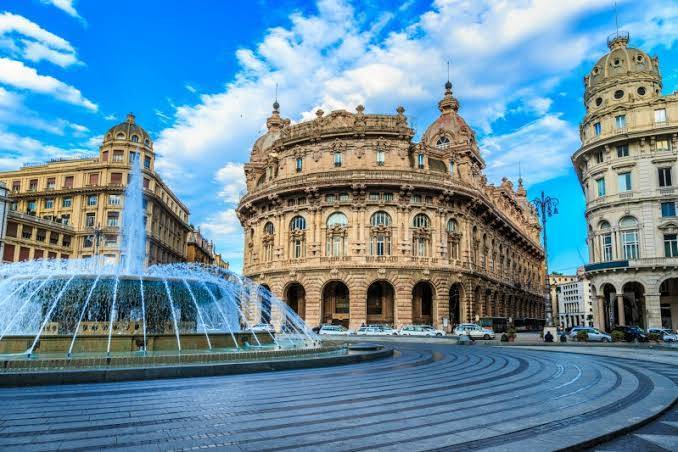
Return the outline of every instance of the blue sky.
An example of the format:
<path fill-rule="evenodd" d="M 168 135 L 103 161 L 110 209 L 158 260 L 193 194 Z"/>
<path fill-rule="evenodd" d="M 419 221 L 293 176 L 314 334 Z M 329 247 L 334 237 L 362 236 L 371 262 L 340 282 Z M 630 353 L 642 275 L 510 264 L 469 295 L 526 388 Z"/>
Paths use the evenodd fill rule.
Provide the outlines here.
<path fill-rule="evenodd" d="M 330 0 L 308 1 L 283 0 L 182 2 L 166 0 L 5 0 L 0 6 L 0 170 L 53 157 L 96 153 L 102 134 L 132 111 L 155 140 L 159 172 L 191 209 L 191 221 L 200 227 L 237 271 L 241 268 L 242 232 L 233 210 L 244 182 L 242 167 L 257 136 L 265 129 L 277 82 L 282 114 L 297 122 L 310 117 L 315 109 L 353 109 L 362 102 L 369 112 L 392 113 L 402 103 L 413 127 L 421 134 L 437 115 L 436 103 L 442 96 L 447 61 L 451 61 L 454 90 L 461 103 L 461 113 L 476 130 L 486 162 L 489 182 L 499 182 L 502 176 L 517 180 L 519 163 L 531 199 L 542 190 L 560 199 L 560 214 L 550 220 L 550 269 L 572 273 L 587 260 L 583 196 L 569 159 L 578 146 L 578 124 L 582 116 L 583 75 L 606 50 L 605 37 L 614 31 L 614 1 L 488 0 L 366 1 Z M 631 45 L 659 56 L 666 94 L 678 89 L 678 58 L 674 49 L 678 33 L 678 5 L 675 1 L 617 1 L 620 27 L 631 32 Z"/>

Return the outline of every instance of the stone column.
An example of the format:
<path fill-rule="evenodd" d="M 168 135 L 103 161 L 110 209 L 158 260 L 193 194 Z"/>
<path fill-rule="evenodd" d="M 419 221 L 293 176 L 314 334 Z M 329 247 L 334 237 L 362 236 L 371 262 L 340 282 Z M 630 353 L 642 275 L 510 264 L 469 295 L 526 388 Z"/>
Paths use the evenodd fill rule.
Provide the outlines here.
<path fill-rule="evenodd" d="M 605 329 L 605 318 L 604 301 L 605 299 L 603 295 L 598 295 L 594 302 L 594 326 L 602 331 Z"/>
<path fill-rule="evenodd" d="M 662 324 L 661 323 L 660 296 L 659 292 L 655 294 L 645 294 L 645 310 L 646 328 L 661 328 Z"/>
<path fill-rule="evenodd" d="M 623 294 L 618 294 L 616 295 L 617 299 L 617 306 L 618 320 L 618 324 L 623 326 L 627 323 L 625 322 L 624 305 L 624 301 Z"/>

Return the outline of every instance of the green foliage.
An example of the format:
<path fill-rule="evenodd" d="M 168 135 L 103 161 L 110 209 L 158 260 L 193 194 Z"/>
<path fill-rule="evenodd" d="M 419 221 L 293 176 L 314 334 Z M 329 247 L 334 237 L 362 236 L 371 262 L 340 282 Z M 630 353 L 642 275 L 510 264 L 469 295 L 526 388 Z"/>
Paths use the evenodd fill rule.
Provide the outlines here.
<path fill-rule="evenodd" d="M 661 340 L 661 335 L 656 333 L 649 333 L 648 335 L 648 339 L 651 341 L 656 342 L 660 342 Z"/>
<path fill-rule="evenodd" d="M 506 333 L 509 338 L 515 338 L 517 335 L 516 329 L 514 327 L 510 327 L 509 329 L 508 327 L 507 333 Z"/>
<path fill-rule="evenodd" d="M 625 336 L 623 332 L 621 331 L 613 331 L 611 334 L 614 343 L 615 342 L 619 342 L 623 341 Z"/>
<path fill-rule="evenodd" d="M 586 342 L 588 339 L 588 334 L 586 331 L 582 330 L 578 331 L 577 332 L 576 337 L 579 342 Z"/>

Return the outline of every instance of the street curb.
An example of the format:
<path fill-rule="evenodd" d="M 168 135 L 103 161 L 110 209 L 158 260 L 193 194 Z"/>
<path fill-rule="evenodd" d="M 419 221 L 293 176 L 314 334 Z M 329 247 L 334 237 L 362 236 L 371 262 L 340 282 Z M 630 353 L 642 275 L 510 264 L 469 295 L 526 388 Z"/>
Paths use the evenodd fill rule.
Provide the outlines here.
<path fill-rule="evenodd" d="M 395 351 L 392 347 L 381 347 L 375 350 L 364 349 L 360 351 L 353 351 L 346 355 L 282 360 L 258 361 L 248 361 L 233 363 L 225 363 L 167 366 L 98 369 L 66 370 L 58 371 L 0 373 L 0 387 L 34 386 L 45 385 L 94 383 L 106 383 L 135 380 L 216 376 L 283 370 L 306 369 L 358 363 L 391 357 Z"/>

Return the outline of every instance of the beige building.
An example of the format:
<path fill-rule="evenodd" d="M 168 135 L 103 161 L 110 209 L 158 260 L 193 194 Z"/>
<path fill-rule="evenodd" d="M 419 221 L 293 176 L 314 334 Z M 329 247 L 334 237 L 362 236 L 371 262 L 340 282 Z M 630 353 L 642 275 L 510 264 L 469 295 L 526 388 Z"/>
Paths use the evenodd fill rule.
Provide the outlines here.
<path fill-rule="evenodd" d="M 552 309 L 552 313 L 555 325 L 557 325 L 556 321 L 559 317 L 559 302 L 558 297 L 557 286 L 561 284 L 576 281 L 577 277 L 574 275 L 566 275 L 558 273 L 553 273 L 549 275 L 549 282 L 550 298 Z"/>
<path fill-rule="evenodd" d="M 354 328 L 364 323 L 449 325 L 489 316 L 544 319 L 544 254 L 539 242 L 540 225 L 521 183 L 516 190 L 506 178 L 499 186 L 488 184 L 483 173 L 484 164 L 472 130 L 458 113 L 458 105 L 448 81 L 443 99 L 439 103 L 440 116 L 429 126 L 418 143 L 412 140 L 416 132 L 410 128 L 402 106 L 395 115 L 366 114 L 362 105 L 353 113 L 341 110 L 326 114 L 318 109 L 315 119 L 294 125 L 280 116 L 277 101 L 267 124 L 269 130 L 254 143 L 249 163 L 245 165 L 247 190 L 236 211 L 245 230 L 244 274 L 270 289 L 313 326 L 326 322 L 341 323 Z"/>
<path fill-rule="evenodd" d="M 593 314 L 593 300 L 591 294 L 591 283 L 587 280 L 583 267 L 580 267 L 577 272 L 577 276 L 553 275 L 558 277 L 555 289 L 557 299 L 558 309 L 557 324 L 565 328 L 577 326 L 593 326 L 594 315 Z"/>
<path fill-rule="evenodd" d="M 188 233 L 187 238 L 187 262 L 193 262 L 208 265 L 215 265 L 216 255 L 214 249 L 214 244 L 203 236 L 199 229 L 191 228 Z"/>
<path fill-rule="evenodd" d="M 678 329 L 678 219 L 675 212 L 678 195 L 675 189 L 678 148 L 678 92 L 662 96 L 662 80 L 657 57 L 651 57 L 641 50 L 628 47 L 629 37 L 628 33 L 619 33 L 608 38 L 609 52 L 598 61 L 584 80 L 586 114 L 580 127 L 582 145 L 574 154 L 572 159 L 586 198 L 586 214 L 590 265 L 585 266 L 586 276 L 591 280 L 594 300 L 595 325 L 607 329 L 617 324 Z"/>
<path fill-rule="evenodd" d="M 3 252 L 3 262 L 10 262 L 44 258 L 87 258 L 97 255 L 107 260 L 116 261 L 120 258 L 121 239 L 120 232 L 124 199 L 123 193 L 128 180 L 132 159 L 138 157 L 142 166 L 147 240 L 147 264 L 177 262 L 186 260 L 186 240 L 189 229 L 187 208 L 174 194 L 154 170 L 155 156 L 152 141 L 144 129 L 136 124 L 134 116 L 129 114 L 126 121 L 110 129 L 105 135 L 97 157 L 51 161 L 47 163 L 26 165 L 18 170 L 0 172 L 0 180 L 10 189 L 10 210 L 7 223 L 6 241 Z"/>

